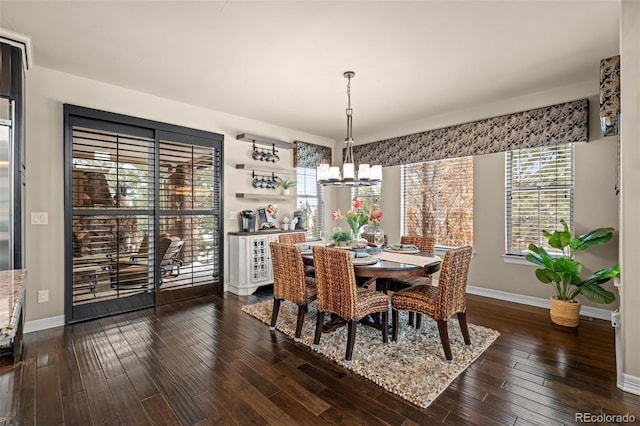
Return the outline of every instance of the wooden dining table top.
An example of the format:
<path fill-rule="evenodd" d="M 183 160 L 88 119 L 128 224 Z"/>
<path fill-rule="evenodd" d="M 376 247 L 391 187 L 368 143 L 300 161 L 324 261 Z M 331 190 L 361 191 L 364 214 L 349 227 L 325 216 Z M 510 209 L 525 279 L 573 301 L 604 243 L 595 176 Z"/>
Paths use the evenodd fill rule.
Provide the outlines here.
<path fill-rule="evenodd" d="M 354 265 L 355 277 L 378 278 L 404 278 L 429 275 L 434 273 L 440 270 L 441 260 L 436 260 L 421 267 L 416 265 L 380 259 L 377 263 L 370 265 Z M 305 265 L 313 266 L 313 254 L 304 254 L 302 257 Z M 432 253 L 421 252 L 416 254 L 416 256 L 433 257 Z M 376 249 L 367 249 L 367 251 L 375 255 L 379 251 Z"/>

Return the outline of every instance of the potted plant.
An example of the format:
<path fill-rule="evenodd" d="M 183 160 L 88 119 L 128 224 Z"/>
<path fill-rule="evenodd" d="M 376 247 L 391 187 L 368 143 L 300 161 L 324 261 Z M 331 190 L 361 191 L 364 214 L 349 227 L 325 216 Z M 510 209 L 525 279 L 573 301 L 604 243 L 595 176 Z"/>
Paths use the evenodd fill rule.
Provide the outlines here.
<path fill-rule="evenodd" d="M 277 185 L 281 188 L 282 188 L 282 194 L 285 195 L 289 195 L 290 193 L 290 188 L 294 187 L 296 185 L 296 181 L 288 178 L 283 179 L 281 178 L 277 178 L 276 181 Z"/>
<path fill-rule="evenodd" d="M 564 230 L 552 233 L 543 231 L 543 235 L 547 239 L 549 246 L 562 251 L 557 255 L 549 254 L 545 249 L 534 244 L 529 245 L 529 253 L 525 256 L 528 261 L 540 266 L 535 272 L 536 278 L 544 284 L 553 283 L 556 295 L 550 298 L 551 304 L 550 313 L 551 319 L 554 323 L 569 327 L 577 327 L 581 303 L 575 299 L 579 294 L 596 303 L 610 304 L 615 300 L 615 295 L 600 285 L 619 275 L 620 269 L 618 265 L 598 270 L 585 279 L 579 278 L 582 271 L 582 264 L 574 260 L 574 256 L 577 251 L 585 250 L 592 246 L 606 243 L 612 239 L 614 228 L 600 228 L 576 237 L 572 235 L 565 220 L 561 220 Z"/>
<path fill-rule="evenodd" d="M 332 236 L 333 241 L 334 240 L 336 246 L 348 246 L 351 241 L 351 233 L 348 231 L 337 231 L 339 232 L 335 232 Z"/>
<path fill-rule="evenodd" d="M 332 220 L 345 219 L 347 222 L 353 234 L 352 237 L 356 242 L 358 247 L 367 247 L 367 240 L 359 236 L 364 226 L 369 223 L 374 227 L 378 227 L 382 218 L 382 212 L 376 209 L 372 210 L 368 213 L 360 209 L 362 205 L 361 201 L 355 198 L 352 202 L 351 208 L 343 215 L 339 209 L 332 212 Z"/>

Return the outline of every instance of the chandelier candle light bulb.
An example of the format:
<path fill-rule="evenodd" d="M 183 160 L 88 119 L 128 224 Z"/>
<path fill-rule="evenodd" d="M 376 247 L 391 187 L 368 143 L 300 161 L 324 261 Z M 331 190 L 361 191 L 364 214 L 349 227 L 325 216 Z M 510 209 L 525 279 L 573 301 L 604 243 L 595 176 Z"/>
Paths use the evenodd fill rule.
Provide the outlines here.
<path fill-rule="evenodd" d="M 347 135 L 345 139 L 346 146 L 341 175 L 339 167 L 331 167 L 327 164 L 320 164 L 317 168 L 317 181 L 322 185 L 337 187 L 347 187 L 370 186 L 380 182 L 382 179 L 382 165 L 377 165 L 371 166 L 366 163 L 359 164 L 356 177 L 356 163 L 354 159 L 353 152 L 352 122 L 353 110 L 351 107 L 351 81 L 355 76 L 355 72 L 351 71 L 347 71 L 342 74 L 348 81 L 347 87 L 348 105 L 346 109 L 347 123 Z"/>

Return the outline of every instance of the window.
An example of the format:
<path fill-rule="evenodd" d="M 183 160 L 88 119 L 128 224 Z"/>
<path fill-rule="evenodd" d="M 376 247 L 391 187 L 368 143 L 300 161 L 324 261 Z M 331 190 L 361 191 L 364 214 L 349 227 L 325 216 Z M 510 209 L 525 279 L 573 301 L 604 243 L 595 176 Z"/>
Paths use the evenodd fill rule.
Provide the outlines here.
<path fill-rule="evenodd" d="M 433 236 L 437 246 L 455 246 L 472 245 L 473 237 L 473 157 L 460 157 L 458 158 L 441 160 L 410 164 L 402 166 L 402 231 L 404 235 L 419 236 Z"/>
<path fill-rule="evenodd" d="M 374 209 L 379 210 L 381 207 L 381 183 L 376 184 L 371 186 L 355 187 L 351 189 L 351 195 L 352 199 L 359 199 L 362 203 L 361 209 L 364 211 L 369 212 Z"/>
<path fill-rule="evenodd" d="M 298 209 L 305 212 L 305 217 L 308 221 L 307 227 L 309 236 L 314 237 L 319 237 L 319 230 L 324 227 L 324 212 L 323 191 L 321 186 L 317 183 L 316 174 L 316 168 L 297 167 L 297 200 L 296 204 Z"/>
<path fill-rule="evenodd" d="M 560 219 L 565 219 L 572 230 L 573 226 L 574 155 L 573 144 L 564 144 L 554 146 L 540 147 L 510 151 L 506 155 L 506 255 L 523 255 L 527 253 L 529 244 L 542 245 L 551 252 L 556 251 L 548 246 L 542 234 L 542 229 L 551 232 L 560 226 Z"/>

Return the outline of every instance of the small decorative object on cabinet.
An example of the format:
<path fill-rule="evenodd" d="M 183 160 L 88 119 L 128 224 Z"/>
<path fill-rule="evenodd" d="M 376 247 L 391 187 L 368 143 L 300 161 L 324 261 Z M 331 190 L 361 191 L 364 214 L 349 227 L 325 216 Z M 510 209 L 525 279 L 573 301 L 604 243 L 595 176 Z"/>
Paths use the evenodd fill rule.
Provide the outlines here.
<path fill-rule="evenodd" d="M 276 178 L 276 182 L 279 187 L 282 188 L 282 194 L 285 195 L 290 195 L 290 189 L 296 185 L 296 181 L 288 178 Z"/>

